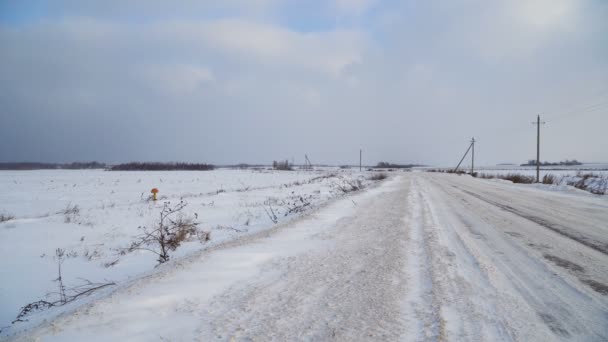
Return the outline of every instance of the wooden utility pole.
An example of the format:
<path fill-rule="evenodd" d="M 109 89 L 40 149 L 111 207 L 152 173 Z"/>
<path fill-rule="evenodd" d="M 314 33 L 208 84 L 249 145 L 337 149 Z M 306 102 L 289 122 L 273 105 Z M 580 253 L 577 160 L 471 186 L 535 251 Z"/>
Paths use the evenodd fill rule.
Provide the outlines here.
<path fill-rule="evenodd" d="M 359 162 L 360 168 L 360 173 L 362 170 L 362 149 L 360 149 L 360 164 Z"/>
<path fill-rule="evenodd" d="M 313 168 L 312 164 L 310 160 L 306 154 L 305 155 L 305 169 L 308 170 L 312 170 Z"/>
<path fill-rule="evenodd" d="M 540 128 L 541 124 L 545 124 L 545 122 L 541 122 L 540 119 L 540 115 L 537 115 L 537 121 L 532 123 L 536 125 L 537 125 L 537 149 L 536 170 L 536 182 L 540 184 Z"/>
<path fill-rule="evenodd" d="M 475 138 L 473 137 L 471 141 L 472 153 L 471 171 L 471 175 L 475 174 L 474 173 L 474 167 L 475 149 Z"/>

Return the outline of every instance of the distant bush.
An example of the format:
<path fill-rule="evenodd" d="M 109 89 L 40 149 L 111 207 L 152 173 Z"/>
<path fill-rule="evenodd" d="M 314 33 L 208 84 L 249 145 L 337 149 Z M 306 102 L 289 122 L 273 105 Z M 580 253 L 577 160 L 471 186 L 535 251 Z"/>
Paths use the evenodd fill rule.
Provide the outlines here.
<path fill-rule="evenodd" d="M 575 166 L 582 165 L 582 163 L 581 163 L 575 159 L 571 160 L 567 160 L 558 162 L 540 162 L 541 167 L 542 166 Z M 536 166 L 537 163 L 536 160 L 530 160 L 526 163 L 519 166 Z"/>
<path fill-rule="evenodd" d="M 522 175 L 520 174 L 510 173 L 504 176 L 500 176 L 501 179 L 503 179 L 511 181 L 514 183 L 531 184 L 535 182 L 535 177 Z"/>
<path fill-rule="evenodd" d="M 9 221 L 15 219 L 15 216 L 11 214 L 5 213 L 0 213 L 0 223 L 3 222 Z"/>
<path fill-rule="evenodd" d="M 410 168 L 418 166 L 422 166 L 421 165 L 413 164 L 395 164 L 387 162 L 380 162 L 374 167 L 377 168 L 387 169 L 391 168 L 396 169 Z"/>
<path fill-rule="evenodd" d="M 456 174 L 466 174 L 466 171 L 462 170 L 449 169 L 443 172 L 449 173 Z"/>
<path fill-rule="evenodd" d="M 128 163 L 120 164 L 112 166 L 109 170 L 114 171 L 180 171 L 185 170 L 204 171 L 213 170 L 214 166 L 210 164 L 188 163 L 171 163 L 149 162 L 132 162 Z"/>
<path fill-rule="evenodd" d="M 60 168 L 63 169 L 105 169 L 106 165 L 102 163 L 97 162 L 93 161 L 95 162 L 76 162 L 68 164 L 62 164 Z"/>

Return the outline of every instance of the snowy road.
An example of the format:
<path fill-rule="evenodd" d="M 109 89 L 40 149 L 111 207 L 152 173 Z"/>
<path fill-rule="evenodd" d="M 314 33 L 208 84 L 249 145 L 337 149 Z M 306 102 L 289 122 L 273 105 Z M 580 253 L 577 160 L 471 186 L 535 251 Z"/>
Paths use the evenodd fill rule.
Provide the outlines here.
<path fill-rule="evenodd" d="M 68 340 L 191 341 L 231 340 L 242 341 L 294 340 L 391 341 L 495 340 L 534 341 L 608 341 L 608 201 L 604 198 L 559 193 L 456 175 L 412 173 L 398 176 L 377 187 L 334 202 L 322 209 L 271 231 L 192 256 L 163 268 L 158 274 L 142 279 L 110 296 L 45 325 L 19 338 L 23 340 L 62 341 Z"/>

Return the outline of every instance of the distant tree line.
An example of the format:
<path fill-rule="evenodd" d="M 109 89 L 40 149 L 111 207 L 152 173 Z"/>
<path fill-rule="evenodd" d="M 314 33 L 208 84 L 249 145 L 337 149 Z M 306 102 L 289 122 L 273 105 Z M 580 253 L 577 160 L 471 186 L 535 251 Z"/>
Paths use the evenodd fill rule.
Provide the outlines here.
<path fill-rule="evenodd" d="M 288 160 L 280 161 L 275 161 L 277 160 L 273 161 L 273 169 L 278 170 L 292 170 L 292 166 L 290 164 Z"/>
<path fill-rule="evenodd" d="M 149 162 L 130 162 L 111 166 L 109 169 L 111 171 L 168 171 L 187 170 L 204 171 L 213 170 L 214 166 L 210 164 L 198 163 L 171 163 Z"/>
<path fill-rule="evenodd" d="M 579 162 L 575 159 L 571 160 L 569 160 L 561 161 L 556 163 L 544 162 L 540 162 L 540 166 L 572 166 L 581 165 L 583 164 Z M 519 166 L 536 166 L 536 160 L 530 160 L 526 163 Z"/>
<path fill-rule="evenodd" d="M 377 168 L 388 168 L 399 169 L 416 167 L 422 165 L 412 164 L 395 164 L 387 162 L 380 162 L 374 167 Z"/>
<path fill-rule="evenodd" d="M 93 161 L 94 162 L 84 162 L 62 163 L 51 163 L 29 162 L 16 162 L 0 163 L 0 170 L 35 170 L 58 169 L 105 169 L 106 165 L 105 164 Z"/>

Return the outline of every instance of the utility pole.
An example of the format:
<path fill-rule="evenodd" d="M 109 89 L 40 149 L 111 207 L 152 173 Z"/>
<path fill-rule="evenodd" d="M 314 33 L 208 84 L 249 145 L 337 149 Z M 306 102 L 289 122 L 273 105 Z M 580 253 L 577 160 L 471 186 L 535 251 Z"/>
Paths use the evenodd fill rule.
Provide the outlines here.
<path fill-rule="evenodd" d="M 536 171 L 536 182 L 540 184 L 540 128 L 541 124 L 545 124 L 545 122 L 541 122 L 540 119 L 540 115 L 537 115 L 537 121 L 532 123 L 536 125 L 537 125 L 537 150 Z"/>
<path fill-rule="evenodd" d="M 362 149 L 360 149 L 360 164 L 359 162 L 360 169 L 360 173 L 362 170 Z"/>
<path fill-rule="evenodd" d="M 312 170 L 313 168 L 312 164 L 310 160 L 307 155 L 306 153 L 305 156 L 305 169 L 308 170 Z"/>
<path fill-rule="evenodd" d="M 474 140 L 474 138 L 471 142 L 471 143 L 460 161 L 454 170 L 454 172 L 457 172 L 458 169 L 466 157 L 473 146 Z M 472 163 L 472 167 L 473 169 L 473 165 Z"/>
<path fill-rule="evenodd" d="M 474 166 L 475 150 L 474 145 L 475 147 L 475 138 L 473 137 L 471 141 L 472 153 L 471 169 L 471 173 L 472 177 L 474 173 Z"/>

